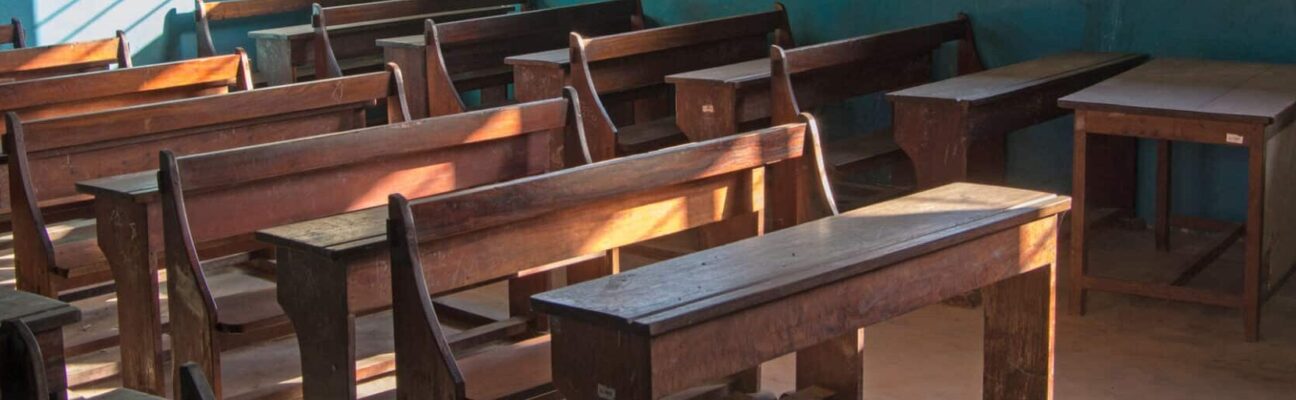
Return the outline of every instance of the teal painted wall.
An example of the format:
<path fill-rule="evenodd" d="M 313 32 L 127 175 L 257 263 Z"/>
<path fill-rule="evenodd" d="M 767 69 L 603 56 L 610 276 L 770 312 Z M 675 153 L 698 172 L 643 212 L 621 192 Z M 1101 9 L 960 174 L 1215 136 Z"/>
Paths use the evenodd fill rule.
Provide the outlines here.
<path fill-rule="evenodd" d="M 798 43 L 809 44 L 947 19 L 964 10 L 972 16 L 982 55 L 989 66 L 999 66 L 1068 50 L 1129 51 L 1147 53 L 1157 57 L 1195 57 L 1234 60 L 1296 63 L 1296 0 L 790 0 L 786 1 Z M 0 17 L 18 16 L 28 23 L 30 37 L 40 44 L 105 37 L 117 29 L 125 29 L 134 46 L 135 62 L 145 64 L 194 56 L 193 2 L 189 0 L 4 0 L 0 2 Z M 1182 213 L 1239 220 L 1244 218 L 1245 156 L 1240 150 L 1185 144 L 1175 147 L 1174 207 Z M 1009 155 L 1009 180 L 1012 184 L 1063 192 L 1070 189 L 1070 121 L 1069 117 L 1011 135 Z M 664 25 L 770 9 L 773 3 L 756 0 L 643 0 L 651 23 Z M 821 117 L 832 132 L 859 131 L 888 123 L 888 106 L 878 99 L 861 99 L 846 107 L 825 110 Z M 253 47 L 239 32 L 249 26 L 215 26 L 218 46 L 224 50 L 236 46 Z M 305 13 L 268 17 L 249 23 L 256 28 L 309 21 Z M 1151 194 L 1151 168 L 1141 168 L 1140 210 L 1149 214 Z M 539 0 L 545 6 L 573 4 L 591 0 Z M 1141 165 L 1151 167 L 1152 147 L 1143 145 Z"/>

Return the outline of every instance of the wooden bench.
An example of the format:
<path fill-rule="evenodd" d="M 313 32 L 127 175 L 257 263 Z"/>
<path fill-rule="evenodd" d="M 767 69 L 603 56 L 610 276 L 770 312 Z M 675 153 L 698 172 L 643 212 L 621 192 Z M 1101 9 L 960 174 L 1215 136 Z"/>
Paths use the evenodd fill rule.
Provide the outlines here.
<path fill-rule="evenodd" d="M 21 325 L 25 337 L 12 337 L 0 331 L 0 365 L 4 366 L 0 371 L 0 394 L 4 399 L 21 398 L 60 399 L 67 399 L 67 381 L 63 334 L 63 327 L 81 321 L 81 311 L 66 303 L 38 295 L 0 287 L 0 320 L 6 325 L 1 331 L 11 329 L 9 325 Z M 29 375 L 40 378 L 43 385 L 14 385 L 14 381 L 23 382 L 19 374 L 24 371 Z M 16 368 L 27 364 L 30 368 Z M 14 339 L 24 339 L 15 344 Z"/>
<path fill-rule="evenodd" d="M 550 356 L 548 336 L 480 351 L 463 358 L 451 353 L 448 338 L 441 331 L 427 295 L 456 291 L 499 279 L 537 272 L 569 259 L 602 252 L 699 227 L 731 221 L 744 221 L 742 229 L 730 229 L 731 241 L 763 234 L 767 194 L 785 189 L 790 182 L 766 178 L 765 167 L 816 154 L 812 119 L 802 122 L 603 162 L 529 178 L 409 202 L 397 193 L 390 204 L 387 238 L 391 240 L 391 277 L 397 359 L 397 392 L 400 397 L 417 393 L 445 393 L 447 398 L 501 398 L 514 393 L 532 393 L 550 386 Z M 602 270 L 568 271 L 568 282 L 574 283 L 618 272 L 620 266 L 611 262 Z M 754 387 L 759 379 L 758 369 L 735 379 L 735 385 Z"/>
<path fill-rule="evenodd" d="M 0 364 L 5 365 L 5 369 L 0 371 L 0 395 L 7 400 L 47 400 L 53 398 L 66 398 L 67 394 L 66 388 L 51 384 L 47 376 L 42 347 L 39 340 L 28 323 L 21 319 L 0 320 Z M 206 384 L 202 371 L 195 364 L 187 363 L 180 368 L 179 380 L 180 392 L 179 400 L 212 400 L 216 399 L 211 390 Z M 123 388 L 114 390 L 89 398 L 93 400 L 150 400 L 163 398 Z"/>
<path fill-rule="evenodd" d="M 206 57 L 220 54 L 213 41 L 214 37 L 211 26 L 213 22 L 233 21 L 278 14 L 297 13 L 303 13 L 309 11 L 314 3 L 332 6 L 369 2 L 374 0 L 227 0 L 221 1 L 195 0 L 195 28 L 197 52 L 199 57 Z"/>
<path fill-rule="evenodd" d="M 9 25 L 0 25 L 0 44 L 10 44 L 12 49 L 20 49 L 26 47 L 26 33 L 20 19 L 13 17 Z"/>
<path fill-rule="evenodd" d="M 551 317 L 554 386 L 568 399 L 656 399 L 741 372 L 788 353 L 796 352 L 796 389 L 814 398 L 863 399 L 863 328 L 974 289 L 985 287 L 984 399 L 1052 399 L 1056 250 L 1060 215 L 1070 207 L 1067 197 L 1023 190 L 959 183 L 859 209 L 728 245 L 643 267 L 631 272 L 533 296 L 533 306 Z"/>
<path fill-rule="evenodd" d="M 642 28 L 643 15 L 640 0 L 613 0 L 454 22 L 428 21 L 424 34 L 379 40 L 378 45 L 384 49 L 385 59 L 401 66 L 406 74 L 407 92 L 412 110 L 416 118 L 422 115 L 438 116 L 463 112 L 468 109 L 459 94 L 482 89 L 482 107 L 497 106 L 506 100 L 507 85 L 514 83 L 513 71 L 505 62 L 506 57 L 553 49 L 565 49 L 570 31 L 589 36 L 619 33 Z"/>
<path fill-rule="evenodd" d="M 422 0 L 390 0 L 372 3 L 324 8 L 315 6 L 311 27 L 313 34 L 309 41 L 314 51 L 311 57 L 290 55 L 294 71 L 298 71 L 295 80 L 307 75 L 300 72 L 306 62 L 313 66 L 313 76 L 317 79 L 370 70 L 383 64 L 383 51 L 375 42 L 387 38 L 408 35 L 418 32 L 426 21 L 450 22 L 499 15 L 513 11 L 518 4 L 526 4 L 527 0 L 496 0 L 471 2 L 463 1 L 449 4 Z M 275 57 L 261 64 L 272 70 L 287 70 L 287 66 L 281 65 L 284 59 Z M 418 72 L 422 70 L 401 66 L 405 71 Z M 265 37 L 258 32 L 257 37 Z M 419 114 L 418 118 L 427 117 Z"/>
<path fill-rule="evenodd" d="M 1002 183 L 1005 167 L 1006 137 L 1008 133 L 1066 115 L 1067 111 L 1056 106 L 1059 98 L 1139 65 L 1145 60 L 1145 56 L 1123 53 L 1065 53 L 958 77 L 887 94 L 894 108 L 893 127 L 895 140 L 913 162 L 916 184 L 921 190 L 952 182 L 968 180 L 987 183 Z"/>
<path fill-rule="evenodd" d="M 165 224 L 174 354 L 181 359 L 192 360 L 210 370 L 220 371 L 220 350 L 264 330 L 291 323 L 299 328 L 305 396 L 340 396 L 354 390 L 357 372 L 347 323 L 319 325 L 334 304 L 314 301 L 333 293 L 304 293 L 324 288 L 307 282 L 305 288 L 283 283 L 276 289 L 244 295 L 238 305 L 212 297 L 200 266 L 213 256 L 202 249 L 236 240 L 249 239 L 254 231 L 381 206 L 392 191 L 431 195 L 540 173 L 561 167 L 562 140 L 575 141 L 572 163 L 585 163 L 585 152 L 579 149 L 579 121 L 569 100 L 559 98 L 507 107 L 190 156 L 177 158 L 166 152 L 160 179 Z M 313 274 L 317 265 L 304 267 L 295 263 L 295 252 L 278 252 L 277 278 L 281 282 Z M 361 379 L 390 371 L 390 367 L 367 367 Z M 334 354 L 351 355 L 345 364 L 326 356 Z M 212 374 L 213 386 L 220 392 L 220 374 Z M 338 383 L 325 379 L 336 375 L 350 378 Z M 350 367 L 348 371 L 338 371 L 343 364 Z M 362 308 L 356 314 L 377 310 Z M 367 296 L 359 286 L 357 296 Z"/>
<path fill-rule="evenodd" d="M 25 80 L 103 70 L 115 65 L 119 68 L 127 68 L 131 66 L 129 45 L 123 31 L 118 31 L 114 38 L 38 47 L 27 47 L 0 52 L 0 82 Z"/>
<path fill-rule="evenodd" d="M 398 70 L 392 65 L 390 71 L 274 88 L 170 101 L 50 119 L 22 121 L 13 113 L 8 114 L 9 132 L 4 136 L 5 151 L 11 155 L 10 190 L 13 195 L 14 250 L 19 289 L 54 297 L 71 290 L 112 281 L 116 285 L 123 360 L 123 381 L 127 387 L 156 394 L 162 391 L 162 329 L 155 256 L 161 255 L 160 208 L 135 194 L 141 190 L 137 183 L 122 191 L 113 177 L 124 174 L 145 173 L 157 167 L 156 152 L 166 148 L 185 154 L 258 144 L 362 127 L 366 124 L 365 111 L 386 98 L 392 120 L 404 120 Z M 99 222 L 61 237 L 50 237 L 39 209 L 55 205 L 88 209 Z M 83 181 L 108 178 L 85 186 Z M 102 332 L 110 338 L 115 332 Z"/>
<path fill-rule="evenodd" d="M 663 80 L 667 75 L 761 58 L 767 55 L 770 42 L 787 47 L 793 46 L 786 13 L 780 4 L 775 11 L 705 21 L 586 39 L 578 34 L 571 35 L 571 80 L 582 100 L 582 114 L 589 137 L 591 153 L 596 161 L 609 159 L 618 155 L 631 154 L 684 142 L 684 138 L 673 117 L 674 101 L 670 86 Z"/>
<path fill-rule="evenodd" d="M 25 120 L 43 119 L 66 115 L 80 114 L 153 102 L 226 93 L 232 89 L 238 91 L 251 89 L 250 72 L 246 57 L 240 50 L 236 54 L 139 67 L 5 83 L 0 83 L 0 112 L 16 112 L 19 117 Z M 7 227 L 10 217 L 8 186 L 7 155 L 0 153 L 0 221 Z M 47 223 L 63 219 L 57 215 L 59 210 L 44 209 Z M 0 135 L 6 131 L 0 127 Z"/>
<path fill-rule="evenodd" d="M 793 49 L 771 48 L 771 61 L 765 65 L 767 81 L 756 76 L 735 80 L 736 94 L 752 85 L 756 86 L 746 90 L 768 96 L 766 113 L 753 113 L 762 101 L 749 101 L 738 107 L 717 105 L 716 110 L 735 110 L 716 118 L 710 115 L 692 119 L 700 126 L 718 124 L 725 126 L 769 115 L 775 124 L 794 120 L 802 111 L 840 102 L 852 98 L 900 89 L 932 81 L 933 53 L 946 43 L 957 42 L 957 75 L 979 72 L 984 69 L 975 45 L 971 21 L 961 13 L 956 19 L 937 23 L 836 41 Z M 910 164 L 896 144 L 890 130 L 879 132 L 849 132 L 827 139 L 825 147 L 828 170 L 839 198 L 845 209 L 852 209 L 907 192 Z M 891 168 L 891 181 L 885 185 L 858 184 L 849 178 L 853 171 L 878 168 Z M 680 89 L 678 109 L 695 109 L 711 103 L 696 90 Z"/>

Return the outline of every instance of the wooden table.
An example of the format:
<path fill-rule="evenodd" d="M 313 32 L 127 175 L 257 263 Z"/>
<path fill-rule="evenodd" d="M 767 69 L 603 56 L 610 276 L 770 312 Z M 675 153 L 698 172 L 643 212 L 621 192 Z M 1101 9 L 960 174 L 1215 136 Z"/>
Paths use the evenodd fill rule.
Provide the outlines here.
<path fill-rule="evenodd" d="M 534 101 L 547 98 L 560 97 L 562 93 L 562 88 L 568 84 L 570 76 L 570 49 L 563 48 L 540 52 L 514 56 L 506 58 L 505 63 L 514 67 L 514 96 L 520 102 Z"/>
<path fill-rule="evenodd" d="M 1120 53 L 1067 53 L 961 76 L 887 94 L 894 107 L 894 133 L 896 141 L 914 163 L 917 188 L 930 188 L 947 183 L 966 180 L 989 183 L 1002 183 L 1005 166 L 1005 141 L 1008 133 L 1063 116 L 1068 112 L 1056 106 L 1055 99 L 1101 81 L 1140 64 L 1146 58 L 1140 55 Z"/>
<path fill-rule="evenodd" d="M 1083 314 L 1086 291 L 1096 290 L 1237 308 L 1242 311 L 1245 337 L 1249 341 L 1259 340 L 1260 305 L 1286 280 L 1296 260 L 1296 250 L 1290 243 L 1296 224 L 1296 187 L 1291 184 L 1296 181 L 1296 138 L 1292 134 L 1296 112 L 1296 66 L 1167 59 L 1154 61 L 1089 88 L 1060 99 L 1059 105 L 1076 111 L 1073 190 L 1076 202 L 1072 223 L 1072 288 L 1070 293 L 1071 313 Z M 1088 275 L 1087 266 L 1087 200 L 1102 193 L 1094 193 L 1105 182 L 1089 173 L 1090 165 L 1108 163 L 1110 157 L 1094 147 L 1095 141 L 1112 136 L 1158 140 L 1156 236 L 1159 248 L 1168 248 L 1169 228 L 1177 219 L 1170 217 L 1170 141 L 1183 141 L 1246 148 L 1248 155 L 1248 178 L 1245 263 L 1241 293 L 1227 293 L 1182 287 L 1236 238 L 1234 234 L 1188 265 L 1177 280 L 1171 285 L 1127 281 Z"/>
<path fill-rule="evenodd" d="M 691 72 L 669 75 L 664 79 L 675 86 L 676 123 L 691 141 L 701 141 L 734 134 L 750 127 L 751 123 L 762 121 L 770 117 L 770 59 L 764 58 Z"/>
<path fill-rule="evenodd" d="M 63 347 L 63 327 L 81 321 L 81 310 L 66 303 L 34 294 L 8 289 L 0 289 L 0 321 L 15 319 L 22 320 L 32 331 L 35 335 L 45 362 L 50 399 L 67 399 L 67 381 Z"/>
<path fill-rule="evenodd" d="M 146 388 L 162 391 L 167 370 L 163 368 L 165 354 L 162 343 L 163 327 L 160 298 L 158 270 L 164 246 L 162 234 L 161 211 L 155 170 L 78 182 L 76 191 L 93 196 L 98 243 L 112 270 L 117 295 L 122 381 L 144 383 Z"/>
<path fill-rule="evenodd" d="M 985 286 L 986 317 L 984 398 L 990 399 L 1051 399 L 1056 245 L 1060 214 L 1068 209 L 1069 198 L 1037 192 L 962 183 L 954 184 L 630 271 L 533 296 L 533 306 L 551 316 L 554 385 L 569 399 L 655 399 L 720 379 L 788 353 L 797 352 L 797 390 L 815 386 L 832 391 L 837 399 L 861 399 L 863 394 L 862 328 Z"/>

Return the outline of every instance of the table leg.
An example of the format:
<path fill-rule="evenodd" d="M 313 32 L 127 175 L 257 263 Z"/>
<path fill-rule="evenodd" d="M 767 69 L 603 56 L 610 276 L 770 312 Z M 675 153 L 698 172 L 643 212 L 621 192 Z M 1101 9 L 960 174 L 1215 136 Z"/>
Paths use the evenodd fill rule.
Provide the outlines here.
<path fill-rule="evenodd" d="M 956 104 L 940 104 L 897 102 L 894 105 L 894 135 L 897 143 L 906 153 L 913 162 L 916 185 L 918 190 L 933 188 L 945 184 L 965 180 L 968 175 L 968 155 L 969 139 L 964 118 L 964 109 Z"/>
<path fill-rule="evenodd" d="M 1157 140 L 1157 149 L 1156 217 L 1155 226 L 1155 243 L 1157 251 L 1169 251 L 1170 218 L 1171 166 L 1171 142 L 1167 140 Z"/>
<path fill-rule="evenodd" d="M 311 399 L 339 399 L 354 400 L 356 396 L 356 363 L 354 330 L 354 315 L 349 308 L 347 290 L 347 264 L 280 246 L 277 250 L 277 299 L 294 326 L 299 344 L 303 379 L 303 397 Z"/>
<path fill-rule="evenodd" d="M 124 387 L 156 395 L 165 395 L 162 336 L 163 332 L 160 304 L 159 282 L 156 261 L 149 247 L 151 230 L 149 206 L 127 199 L 116 199 L 98 196 L 95 201 L 98 243 L 110 266 L 116 285 L 121 361 L 121 380 Z"/>
<path fill-rule="evenodd" d="M 255 42 L 257 47 L 256 60 L 256 69 L 262 76 L 268 86 L 275 86 L 293 83 L 295 79 L 295 73 L 292 63 L 292 51 L 290 42 L 286 40 L 277 40 L 259 39 Z"/>
<path fill-rule="evenodd" d="M 984 289 L 985 315 L 983 399 L 1052 399 L 1053 386 L 1055 303 L 1055 265 L 1050 265 L 997 283 Z"/>
<path fill-rule="evenodd" d="M 863 399 L 863 359 L 864 329 L 859 329 L 851 333 L 797 352 L 796 359 L 796 387 L 798 391 L 814 386 L 832 391 L 835 399 Z"/>
<path fill-rule="evenodd" d="M 1263 139 L 1252 140 L 1249 146 L 1248 191 L 1246 233 L 1246 248 L 1243 286 L 1243 307 L 1244 331 L 1246 340 L 1252 343 L 1259 340 L 1261 278 L 1261 270 L 1263 266 L 1264 222 L 1264 213 L 1266 161 L 1265 143 Z"/>
<path fill-rule="evenodd" d="M 1071 220 L 1072 227 L 1069 265 L 1071 278 L 1068 303 L 1068 309 L 1071 315 L 1083 315 L 1085 311 L 1086 291 L 1084 279 L 1087 271 L 1087 254 L 1086 250 L 1087 228 L 1086 220 L 1087 216 L 1087 167 L 1088 135 L 1085 130 L 1085 117 L 1081 114 L 1076 116 L 1074 137 L 1073 160 L 1073 178 Z"/>

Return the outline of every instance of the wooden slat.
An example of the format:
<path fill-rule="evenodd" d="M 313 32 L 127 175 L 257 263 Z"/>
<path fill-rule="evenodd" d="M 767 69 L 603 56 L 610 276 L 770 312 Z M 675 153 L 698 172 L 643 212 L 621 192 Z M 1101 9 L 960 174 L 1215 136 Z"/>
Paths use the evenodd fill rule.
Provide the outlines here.
<path fill-rule="evenodd" d="M 535 32 L 563 31 L 579 33 L 583 35 L 597 35 L 598 31 L 588 32 L 580 27 L 596 26 L 602 21 L 619 21 L 623 18 L 625 27 L 622 31 L 629 29 L 631 16 L 636 12 L 634 0 L 614 0 L 596 3 L 550 8 L 507 15 L 440 24 L 437 27 L 439 39 L 445 43 L 462 43 L 476 40 L 526 36 Z M 568 35 L 564 32 L 560 38 L 565 41 Z"/>
<path fill-rule="evenodd" d="M 934 50 L 944 43 L 963 38 L 969 24 L 967 19 L 960 18 L 954 20 L 819 44 L 795 48 L 786 50 L 789 73 L 795 74 L 810 70 L 826 68 L 835 65 L 861 61 L 883 61 L 891 59 L 906 58 Z"/>
<path fill-rule="evenodd" d="M 233 86 L 237 81 L 241 57 L 237 55 L 224 55 L 148 66 L 21 81 L 0 85 L 0 110 L 16 110 L 46 104 L 71 102 L 125 94 L 188 86 Z"/>
<path fill-rule="evenodd" d="M 1051 215 L 1069 207 L 1069 198 L 1032 191 L 959 183 L 849 212 L 839 217 L 820 220 L 772 233 L 759 240 L 742 241 L 725 247 L 670 260 L 627 273 L 612 287 L 605 281 L 590 282 L 535 296 L 533 305 L 543 312 L 552 312 L 616 326 L 624 326 L 655 335 L 852 276 L 863 274 L 897 261 L 908 259 L 989 233 Z"/>
<path fill-rule="evenodd" d="M 382 158 L 501 139 L 562 128 L 565 124 L 567 102 L 562 99 L 553 99 L 526 104 L 476 111 L 444 118 L 426 119 L 288 141 L 190 156 L 179 159 L 185 191 L 200 191 L 216 187 L 239 184 L 281 176 L 288 173 L 300 173 Z"/>
<path fill-rule="evenodd" d="M 918 87 L 891 93 L 887 97 L 894 99 L 898 98 L 918 100 L 963 102 L 977 104 L 988 102 L 1033 87 L 1059 81 L 1068 76 L 1084 75 L 1096 70 L 1101 70 L 1115 66 L 1136 63 L 1145 57 L 1139 55 L 1123 53 L 1093 53 L 1077 52 L 1061 54 L 949 79 Z"/>
<path fill-rule="evenodd" d="M 0 74 L 21 71 L 29 71 L 55 67 L 60 67 L 78 65 L 111 64 L 116 62 L 120 41 L 116 38 L 105 39 L 65 44 L 49 46 L 11 50 L 0 52 Z"/>
<path fill-rule="evenodd" d="M 573 203 L 593 201 L 651 188 L 683 183 L 717 176 L 802 156 L 806 126 L 801 124 L 791 124 L 712 141 L 690 144 L 566 170 L 555 173 L 417 201 L 412 204 L 421 238 L 441 237 L 483 228 L 508 224 L 556 210 Z"/>
<path fill-rule="evenodd" d="M 780 10 L 690 23 L 593 38 L 585 46 L 586 61 L 590 63 L 637 54 L 649 53 L 696 44 L 750 36 L 765 36 L 781 26 L 785 13 Z"/>
<path fill-rule="evenodd" d="M 1063 98 L 1059 102 L 1063 107 L 1114 112 L 1125 112 L 1161 116 L 1180 117 L 1270 124 L 1288 117 L 1296 104 L 1296 66 L 1284 65 L 1173 59 L 1157 59 L 1114 78 Z"/>
<path fill-rule="evenodd" d="M 219 124 L 225 122 L 283 115 L 309 110 L 370 102 L 385 98 L 388 93 L 390 73 L 380 72 L 354 76 L 202 98 L 143 105 L 70 117 L 31 121 L 24 124 L 29 152 L 37 152 L 67 147 L 125 139 L 134 136 Z"/>

